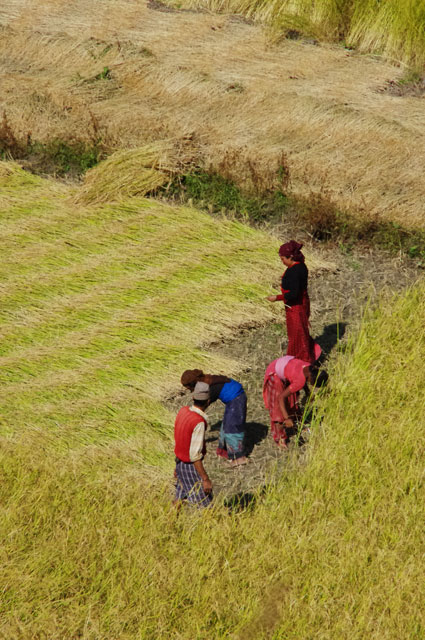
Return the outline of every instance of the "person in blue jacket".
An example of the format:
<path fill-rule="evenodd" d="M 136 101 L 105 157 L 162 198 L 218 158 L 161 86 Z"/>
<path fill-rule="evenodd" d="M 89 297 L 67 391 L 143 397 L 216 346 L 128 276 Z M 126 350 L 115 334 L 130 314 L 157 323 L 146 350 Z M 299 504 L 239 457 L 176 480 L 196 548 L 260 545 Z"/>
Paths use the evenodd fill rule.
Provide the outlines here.
<path fill-rule="evenodd" d="M 210 404 L 219 399 L 226 405 L 222 423 L 217 450 L 217 455 L 230 460 L 231 466 L 238 466 L 248 462 L 245 449 L 245 436 L 247 405 L 247 397 L 241 384 L 234 379 L 221 375 L 204 374 L 201 369 L 185 370 L 181 377 L 181 384 L 192 392 L 197 382 L 203 382 L 209 384 L 209 398 Z"/>

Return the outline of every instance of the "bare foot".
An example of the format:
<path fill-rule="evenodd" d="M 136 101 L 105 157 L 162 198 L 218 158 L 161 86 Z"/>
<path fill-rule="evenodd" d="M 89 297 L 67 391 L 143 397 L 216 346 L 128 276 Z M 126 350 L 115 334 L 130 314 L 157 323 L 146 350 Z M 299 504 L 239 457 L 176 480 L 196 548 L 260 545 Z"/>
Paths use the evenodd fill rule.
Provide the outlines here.
<path fill-rule="evenodd" d="M 285 450 L 289 449 L 288 448 L 288 444 L 286 440 L 282 439 L 280 441 L 276 443 L 279 448 Z"/>
<path fill-rule="evenodd" d="M 238 458 L 230 461 L 230 466 L 233 467 L 237 467 L 248 463 L 249 462 L 247 457 L 243 456 L 245 457 Z"/>

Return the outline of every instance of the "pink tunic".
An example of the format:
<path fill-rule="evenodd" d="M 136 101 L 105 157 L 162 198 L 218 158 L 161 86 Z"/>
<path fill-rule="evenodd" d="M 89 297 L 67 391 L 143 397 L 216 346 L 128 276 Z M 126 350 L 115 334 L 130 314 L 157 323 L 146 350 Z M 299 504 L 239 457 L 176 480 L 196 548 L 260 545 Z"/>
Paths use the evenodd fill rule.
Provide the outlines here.
<path fill-rule="evenodd" d="M 282 434 L 276 430 L 275 422 L 282 423 L 284 419 L 279 403 L 279 399 L 288 383 L 291 391 L 292 392 L 288 399 L 290 408 L 296 410 L 299 392 L 304 386 L 306 381 L 303 368 L 309 366 L 309 362 L 297 359 L 292 356 L 285 356 L 275 360 L 268 365 L 265 374 L 263 388 L 263 397 L 265 408 L 269 410 L 271 425 L 271 432 L 276 442 L 280 441 Z"/>

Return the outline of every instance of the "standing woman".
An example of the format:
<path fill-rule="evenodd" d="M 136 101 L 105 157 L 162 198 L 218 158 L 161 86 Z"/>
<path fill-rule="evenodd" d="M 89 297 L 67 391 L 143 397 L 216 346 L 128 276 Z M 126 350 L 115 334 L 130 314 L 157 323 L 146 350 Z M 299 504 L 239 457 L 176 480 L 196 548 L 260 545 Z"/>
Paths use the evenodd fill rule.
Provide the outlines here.
<path fill-rule="evenodd" d="M 245 449 L 245 431 L 247 408 L 247 400 L 245 392 L 241 384 L 233 379 L 220 375 L 204 374 L 202 370 L 185 370 L 181 377 L 181 384 L 192 392 L 198 382 L 203 382 L 209 384 L 209 399 L 210 405 L 219 398 L 225 405 L 225 410 L 221 427 L 217 451 L 217 455 L 230 460 L 231 465 L 235 467 L 248 462 Z"/>
<path fill-rule="evenodd" d="M 308 270 L 305 264 L 305 258 L 301 251 L 303 245 L 293 240 L 280 246 L 279 257 L 286 268 L 281 281 L 281 294 L 268 296 L 269 302 L 283 301 L 285 305 L 288 341 L 287 354 L 304 361 L 314 363 L 320 355 L 322 349 L 311 337 L 309 331 L 310 302 L 308 292 Z"/>

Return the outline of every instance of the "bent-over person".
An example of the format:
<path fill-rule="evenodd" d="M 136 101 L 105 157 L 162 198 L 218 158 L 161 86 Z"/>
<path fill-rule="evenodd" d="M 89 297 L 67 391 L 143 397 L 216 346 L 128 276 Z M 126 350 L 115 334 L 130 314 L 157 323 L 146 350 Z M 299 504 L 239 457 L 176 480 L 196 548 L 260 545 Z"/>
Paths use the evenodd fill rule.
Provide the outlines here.
<path fill-rule="evenodd" d="M 308 361 L 304 361 L 290 356 L 283 356 L 271 362 L 266 369 L 263 387 L 263 398 L 265 407 L 269 412 L 270 417 L 271 435 L 278 446 L 287 448 L 288 436 L 286 429 L 294 426 L 294 420 L 299 410 L 298 403 L 299 391 L 305 386 L 306 382 L 313 384 L 314 380 L 314 370 Z"/>
<path fill-rule="evenodd" d="M 238 381 L 223 375 L 204 374 L 201 369 L 185 370 L 181 377 L 182 386 L 192 391 L 198 382 L 206 383 L 209 387 L 209 396 L 210 404 L 219 399 L 225 405 L 225 409 L 216 453 L 220 457 L 227 459 L 232 467 L 237 467 L 248 462 L 246 454 L 245 441 L 247 406 L 247 398 L 242 385 Z"/>

